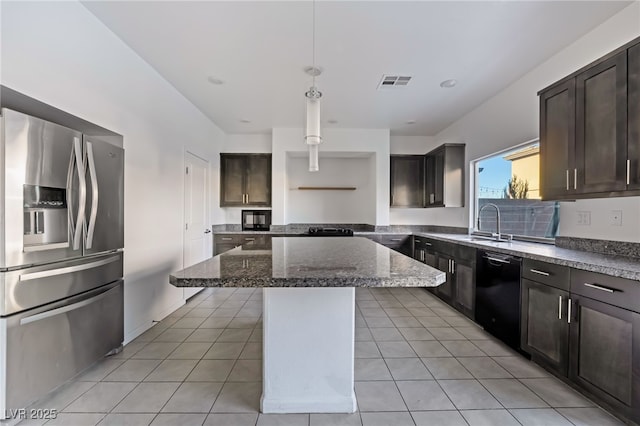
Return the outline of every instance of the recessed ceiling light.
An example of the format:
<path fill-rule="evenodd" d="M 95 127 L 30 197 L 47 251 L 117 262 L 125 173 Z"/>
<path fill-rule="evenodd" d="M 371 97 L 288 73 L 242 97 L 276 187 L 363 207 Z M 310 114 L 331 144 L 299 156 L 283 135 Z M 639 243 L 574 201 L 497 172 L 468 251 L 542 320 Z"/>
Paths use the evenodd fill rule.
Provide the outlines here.
<path fill-rule="evenodd" d="M 448 79 L 450 80 L 446 80 L 440 83 L 440 87 L 445 88 L 452 88 L 456 86 L 457 82 L 457 80 L 453 79 Z"/>
<path fill-rule="evenodd" d="M 409 120 L 404 123 L 406 124 L 411 125 L 416 123 L 416 120 Z"/>
<path fill-rule="evenodd" d="M 208 76 L 207 79 L 208 82 L 215 85 L 220 85 L 224 84 L 224 81 L 220 79 L 216 78 L 212 76 Z"/>
<path fill-rule="evenodd" d="M 251 121 L 247 119 L 240 119 L 241 124 L 242 123 L 246 123 L 245 124 L 251 123 Z"/>
<path fill-rule="evenodd" d="M 333 119 L 329 119 L 327 122 L 330 124 L 337 124 L 338 122 L 337 120 Z"/>

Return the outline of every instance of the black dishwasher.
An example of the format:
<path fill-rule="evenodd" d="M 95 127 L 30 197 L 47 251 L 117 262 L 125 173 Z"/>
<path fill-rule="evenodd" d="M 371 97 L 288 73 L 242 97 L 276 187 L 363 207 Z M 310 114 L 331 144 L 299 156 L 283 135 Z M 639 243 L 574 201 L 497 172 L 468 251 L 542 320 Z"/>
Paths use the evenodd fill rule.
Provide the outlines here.
<path fill-rule="evenodd" d="M 515 349 L 520 349 L 520 286 L 522 258 L 504 254 L 478 250 L 476 285 L 475 319 L 484 329 Z"/>

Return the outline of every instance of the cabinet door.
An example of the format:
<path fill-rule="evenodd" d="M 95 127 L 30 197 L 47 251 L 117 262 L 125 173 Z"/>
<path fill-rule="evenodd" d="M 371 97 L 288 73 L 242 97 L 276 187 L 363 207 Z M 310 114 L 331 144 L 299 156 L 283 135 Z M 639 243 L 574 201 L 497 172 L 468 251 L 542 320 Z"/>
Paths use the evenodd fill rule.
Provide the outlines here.
<path fill-rule="evenodd" d="M 449 303 L 453 302 L 452 301 L 453 295 L 453 288 L 451 268 L 451 257 L 439 254 L 437 260 L 438 258 L 438 269 L 446 273 L 446 281 L 442 284 L 436 288 L 436 294 L 442 299 Z"/>
<path fill-rule="evenodd" d="M 540 179 L 541 195 L 543 200 L 552 200 L 558 197 L 562 198 L 573 192 L 572 172 L 569 171 L 574 169 L 575 141 L 575 80 L 571 79 L 564 83 L 540 94 Z"/>
<path fill-rule="evenodd" d="M 469 317 L 474 318 L 475 287 L 474 266 L 473 264 L 456 260 L 453 265 L 455 288 L 455 307 Z"/>
<path fill-rule="evenodd" d="M 574 315 L 572 319 L 570 347 L 571 347 L 570 378 L 579 385 L 599 397 L 637 423 L 640 419 L 640 355 L 640 314 L 580 296 L 572 294 Z"/>
<path fill-rule="evenodd" d="M 245 181 L 246 204 L 254 206 L 271 206 L 271 155 L 261 155 L 251 154 L 247 156 L 247 165 Z"/>
<path fill-rule="evenodd" d="M 640 189 L 640 43 L 628 49 L 628 142 L 627 154 L 628 156 L 628 189 Z"/>
<path fill-rule="evenodd" d="M 439 150 L 426 156 L 426 205 L 431 206 L 440 206 L 444 205 L 444 177 L 445 155 L 445 149 L 439 149 Z"/>
<path fill-rule="evenodd" d="M 550 286 L 525 279 L 523 279 L 521 285 L 521 348 L 530 354 L 537 361 L 556 371 L 560 374 L 566 376 L 568 371 L 568 362 L 569 326 L 566 307 L 568 302 L 569 293 Z"/>
<path fill-rule="evenodd" d="M 220 174 L 221 178 L 220 187 L 220 206 L 239 206 L 243 205 L 245 191 L 244 190 L 245 185 L 244 180 L 246 165 L 246 157 L 243 155 L 237 155 L 221 154 L 221 167 Z"/>
<path fill-rule="evenodd" d="M 577 184 L 574 188 L 580 193 L 591 193 L 622 190 L 626 189 L 627 129 L 627 56 L 624 52 L 589 69 L 576 77 L 576 161 L 573 178 L 577 178 Z"/>
<path fill-rule="evenodd" d="M 438 265 L 437 260 L 437 256 L 435 252 L 427 250 L 425 250 L 424 253 L 424 263 L 436 269 Z"/>
<path fill-rule="evenodd" d="M 390 170 L 391 176 L 390 188 L 391 190 L 391 207 L 423 207 L 424 189 L 424 156 L 391 156 Z"/>

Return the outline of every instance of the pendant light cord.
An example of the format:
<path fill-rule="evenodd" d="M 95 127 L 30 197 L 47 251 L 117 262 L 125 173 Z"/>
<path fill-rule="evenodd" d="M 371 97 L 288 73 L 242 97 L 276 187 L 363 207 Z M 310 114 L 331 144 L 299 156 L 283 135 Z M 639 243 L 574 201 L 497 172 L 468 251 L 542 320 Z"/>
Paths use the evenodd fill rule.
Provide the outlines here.
<path fill-rule="evenodd" d="M 316 22 L 315 15 L 316 11 L 315 6 L 315 0 L 312 0 L 312 20 L 313 18 L 312 27 L 312 61 L 314 70 L 313 71 L 313 75 L 312 79 L 313 83 L 313 87 L 315 88 L 316 69 L 315 56 L 315 20 Z"/>

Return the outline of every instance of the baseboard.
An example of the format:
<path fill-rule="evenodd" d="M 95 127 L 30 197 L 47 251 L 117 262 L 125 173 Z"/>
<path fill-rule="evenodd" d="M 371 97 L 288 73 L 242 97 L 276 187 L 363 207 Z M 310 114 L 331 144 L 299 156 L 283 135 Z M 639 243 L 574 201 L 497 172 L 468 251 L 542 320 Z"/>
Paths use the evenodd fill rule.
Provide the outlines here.
<path fill-rule="evenodd" d="M 318 398 L 302 398 L 298 399 L 268 398 L 263 394 L 261 398 L 261 413 L 354 413 L 357 408 L 356 397 L 353 391 L 351 397 L 341 397 L 317 399 Z"/>
<path fill-rule="evenodd" d="M 148 330 L 155 325 L 155 323 L 160 321 L 165 318 L 185 304 L 185 299 L 184 301 L 182 298 L 168 308 L 164 310 L 155 318 L 150 319 L 131 331 L 125 331 L 124 346 L 130 342 Z"/>

